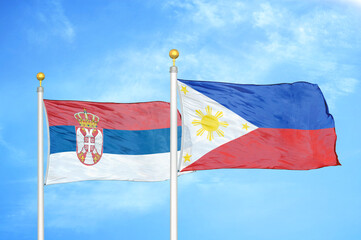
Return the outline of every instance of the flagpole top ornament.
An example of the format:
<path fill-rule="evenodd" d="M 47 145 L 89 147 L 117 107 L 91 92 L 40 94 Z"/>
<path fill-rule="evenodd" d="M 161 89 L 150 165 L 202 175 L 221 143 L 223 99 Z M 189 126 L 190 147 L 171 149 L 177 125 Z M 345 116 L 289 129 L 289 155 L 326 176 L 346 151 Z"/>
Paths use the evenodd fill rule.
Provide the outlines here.
<path fill-rule="evenodd" d="M 175 66 L 175 59 L 177 59 L 179 55 L 179 54 L 178 50 L 174 49 L 172 49 L 171 51 L 170 49 L 169 55 L 171 59 L 172 57 L 173 61 L 173 66 Z"/>
<path fill-rule="evenodd" d="M 40 82 L 40 88 L 41 86 L 42 81 L 45 79 L 45 74 L 41 72 L 39 72 L 36 76 L 36 77 Z"/>

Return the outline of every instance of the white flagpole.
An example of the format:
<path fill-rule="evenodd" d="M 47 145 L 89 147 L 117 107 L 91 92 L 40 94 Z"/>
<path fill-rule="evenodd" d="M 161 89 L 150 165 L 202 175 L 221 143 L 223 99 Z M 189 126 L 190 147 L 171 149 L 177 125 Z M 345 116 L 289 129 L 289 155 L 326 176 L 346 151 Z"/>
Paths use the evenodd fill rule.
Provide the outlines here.
<path fill-rule="evenodd" d="M 41 84 L 45 77 L 44 73 L 39 72 L 36 77 L 40 81 L 40 85 L 37 89 L 38 97 L 38 240 L 44 240 L 44 178 L 43 167 L 44 163 L 43 144 L 43 96 L 44 90 Z"/>
<path fill-rule="evenodd" d="M 177 235 L 178 237 L 177 230 L 177 178 L 178 174 L 177 163 L 177 86 L 177 75 L 178 69 L 175 65 L 175 59 L 179 56 L 179 52 L 175 49 L 173 49 L 169 52 L 169 56 L 173 59 L 173 66 L 170 67 L 171 94 L 170 105 L 170 166 L 170 240 L 177 240 Z"/>

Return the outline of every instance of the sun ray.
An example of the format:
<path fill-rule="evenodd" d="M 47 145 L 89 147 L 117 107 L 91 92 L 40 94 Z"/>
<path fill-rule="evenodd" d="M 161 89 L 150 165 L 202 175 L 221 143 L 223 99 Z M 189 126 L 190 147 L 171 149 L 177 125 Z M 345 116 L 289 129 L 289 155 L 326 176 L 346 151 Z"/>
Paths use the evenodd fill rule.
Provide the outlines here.
<path fill-rule="evenodd" d="M 223 116 L 223 112 L 221 111 L 217 111 L 217 113 L 215 115 L 216 118 L 218 119 L 222 117 Z"/>
<path fill-rule="evenodd" d="M 199 129 L 197 132 L 197 136 L 201 136 L 205 131 L 205 129 L 203 128 Z"/>
<path fill-rule="evenodd" d="M 227 127 L 229 124 L 228 123 L 224 121 L 225 122 L 219 122 L 219 125 L 225 127 Z"/>
<path fill-rule="evenodd" d="M 212 108 L 209 106 L 206 107 L 206 112 L 208 115 L 212 115 Z"/>
<path fill-rule="evenodd" d="M 199 120 L 193 120 L 192 123 L 194 126 L 200 125 L 201 123 L 201 121 Z"/>
<path fill-rule="evenodd" d="M 210 142 L 212 139 L 214 139 L 213 132 L 212 131 L 208 131 L 207 138 Z"/>
<path fill-rule="evenodd" d="M 203 118 L 205 116 L 202 112 L 201 110 L 196 110 L 196 114 L 201 118 Z"/>
<path fill-rule="evenodd" d="M 224 137 L 224 132 L 222 130 L 218 129 L 217 128 L 216 132 L 219 136 Z"/>

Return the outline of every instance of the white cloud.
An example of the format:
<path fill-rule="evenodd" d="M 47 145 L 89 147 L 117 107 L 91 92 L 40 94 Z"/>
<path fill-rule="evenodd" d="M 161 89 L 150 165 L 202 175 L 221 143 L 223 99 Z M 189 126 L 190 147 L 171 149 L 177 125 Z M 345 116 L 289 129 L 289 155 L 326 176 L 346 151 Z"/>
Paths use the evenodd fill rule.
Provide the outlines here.
<path fill-rule="evenodd" d="M 195 0 L 188 0 L 183 2 L 173 1 L 168 1 L 164 6 L 167 8 L 173 8 L 173 7 L 181 9 L 186 12 L 187 16 L 184 21 L 188 21 L 189 18 L 195 23 L 199 24 L 207 28 L 212 27 L 218 28 L 226 26 L 228 24 L 236 24 L 241 23 L 244 19 L 244 5 L 242 2 L 232 1 L 217 1 Z M 178 13 L 179 18 L 183 15 L 183 11 L 182 14 Z"/>
<path fill-rule="evenodd" d="M 261 9 L 257 11 L 253 12 L 254 24 L 257 27 L 264 27 L 270 25 L 274 27 L 282 23 L 283 14 L 277 9 L 272 8 L 270 4 L 268 3 L 262 3 L 260 6 Z"/>
<path fill-rule="evenodd" d="M 330 80 L 326 82 L 319 85 L 324 94 L 330 107 L 335 108 L 337 99 L 340 97 L 349 95 L 350 94 L 354 93 L 359 84 L 359 80 L 352 78 L 345 77 L 341 78 L 329 79 Z"/>
<path fill-rule="evenodd" d="M 343 93 L 347 93 L 346 94 L 355 92 L 355 89 L 359 81 L 353 78 L 342 78 L 344 79 L 340 79 L 339 88 Z"/>
<path fill-rule="evenodd" d="M 334 1 L 342 3 L 350 4 L 354 6 L 361 7 L 361 0 L 332 0 L 330 1 Z"/>
<path fill-rule="evenodd" d="M 40 23 L 36 29 L 34 28 L 29 29 L 28 32 L 30 39 L 37 42 L 46 42 L 51 36 L 55 36 L 59 37 L 68 42 L 72 42 L 75 37 L 75 30 L 73 25 L 69 19 L 66 15 L 62 5 L 59 0 L 52 0 L 43 3 L 39 6 L 39 10 L 36 12 L 36 16 Z"/>
<path fill-rule="evenodd" d="M 105 60 L 100 60 L 97 65 L 99 66 L 92 77 L 94 79 L 105 79 L 105 81 L 95 81 L 96 87 L 103 89 L 102 93 L 97 97 L 97 101 L 127 102 L 137 102 L 157 100 L 168 100 L 169 97 L 165 94 L 161 94 L 169 87 L 169 71 L 167 66 L 171 66 L 171 60 L 168 55 L 168 49 L 157 45 L 153 48 L 138 50 L 135 49 L 116 51 L 105 56 Z"/>

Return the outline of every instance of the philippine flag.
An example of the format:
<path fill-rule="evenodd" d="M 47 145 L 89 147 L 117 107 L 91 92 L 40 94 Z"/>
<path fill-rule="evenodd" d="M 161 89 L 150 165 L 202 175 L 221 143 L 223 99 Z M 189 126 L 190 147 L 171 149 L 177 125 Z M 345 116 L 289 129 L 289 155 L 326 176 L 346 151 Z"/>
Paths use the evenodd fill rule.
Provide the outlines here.
<path fill-rule="evenodd" d="M 110 103 L 75 101 L 44 100 L 47 115 L 49 130 L 49 153 L 46 180 L 46 185 L 50 184 L 90 180 L 118 180 L 141 181 L 160 181 L 169 179 L 170 169 L 170 104 L 165 102 L 152 102 L 125 104 L 119 103 Z M 180 150 L 181 126 L 180 115 L 178 113 L 178 141 Z"/>
<path fill-rule="evenodd" d="M 274 169 L 306 170 L 330 166 L 340 165 L 335 151 L 336 137 L 333 117 L 329 114 L 327 105 L 322 93 L 317 85 L 304 82 L 298 82 L 290 84 L 260 85 L 246 85 L 215 82 L 179 80 L 178 85 L 182 110 L 182 147 L 180 159 L 180 171 L 189 171 L 226 168 L 251 168 Z"/>

